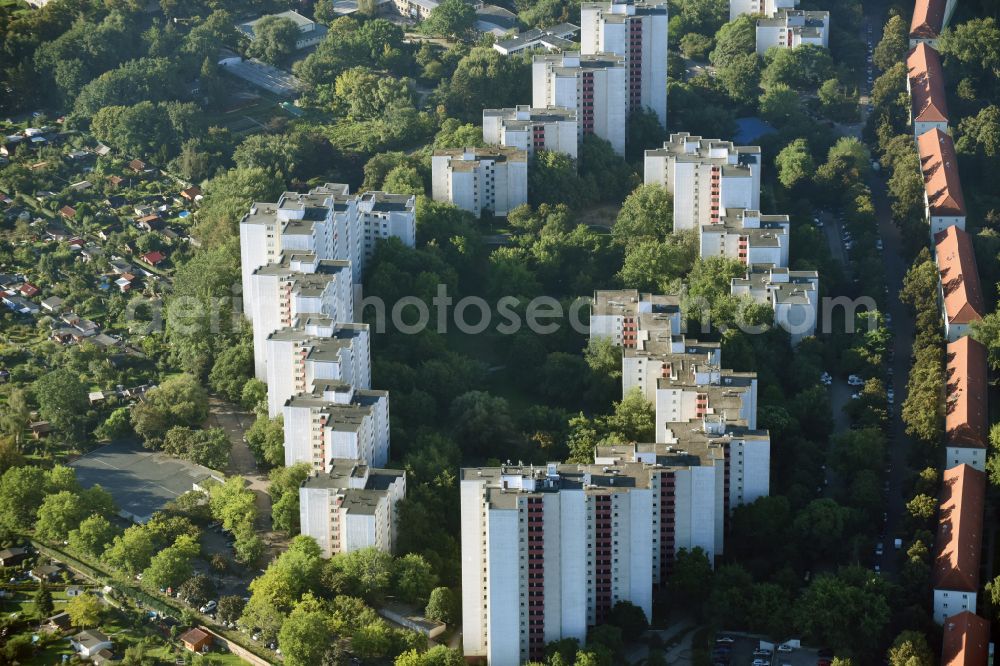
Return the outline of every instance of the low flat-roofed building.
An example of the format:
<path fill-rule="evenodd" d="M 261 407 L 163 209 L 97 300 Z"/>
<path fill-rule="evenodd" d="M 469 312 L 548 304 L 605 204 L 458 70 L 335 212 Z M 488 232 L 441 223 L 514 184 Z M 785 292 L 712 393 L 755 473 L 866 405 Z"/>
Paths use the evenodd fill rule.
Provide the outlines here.
<path fill-rule="evenodd" d="M 986 311 L 979 278 L 975 254 L 970 236 L 957 226 L 951 226 L 935 235 L 935 259 L 939 273 L 939 294 L 944 322 L 945 336 L 948 341 L 954 341 L 969 333 L 972 322 L 980 321 Z"/>
<path fill-rule="evenodd" d="M 331 459 L 326 472 L 317 472 L 305 480 L 299 489 L 301 533 L 316 539 L 326 557 L 373 546 L 385 552 L 391 552 L 395 541 L 397 516 L 396 503 L 405 496 L 405 471 L 373 468 L 357 460 Z"/>
<path fill-rule="evenodd" d="M 946 354 L 945 395 L 946 468 L 967 464 L 980 471 L 985 471 L 989 425 L 987 399 L 988 391 L 987 377 L 988 373 L 986 348 L 979 342 L 967 335 L 947 344 Z"/>
<path fill-rule="evenodd" d="M 914 137 L 918 138 L 933 128 L 948 133 L 949 115 L 945 90 L 945 81 L 940 56 L 934 48 L 922 42 L 911 50 L 906 58 L 907 74 L 907 89 L 910 96 L 910 121 L 913 127 Z"/>
<path fill-rule="evenodd" d="M 313 21 L 293 10 L 288 10 L 281 12 L 263 16 L 254 20 L 238 24 L 237 29 L 248 38 L 253 41 L 256 37 L 255 28 L 263 19 L 271 17 L 289 20 L 295 25 L 299 32 L 296 42 L 296 49 L 301 50 L 318 44 L 326 35 L 328 30 L 326 26 Z"/>
<path fill-rule="evenodd" d="M 942 653 L 941 666 L 984 666 L 989 663 L 992 656 L 992 650 L 989 642 L 990 632 L 989 622 L 968 610 L 946 618 L 943 627 Z"/>
<path fill-rule="evenodd" d="M 579 26 L 564 23 L 542 29 L 534 28 L 525 31 L 506 39 L 500 40 L 494 43 L 493 48 L 503 55 L 509 55 L 533 49 L 543 49 L 549 51 L 556 51 L 571 50 L 577 45 L 571 40 L 579 30 Z"/>
<path fill-rule="evenodd" d="M 609 338 L 618 346 L 641 349 L 646 340 L 679 335 L 681 331 L 682 318 L 679 295 L 662 295 L 639 292 L 633 289 L 603 290 L 595 292 L 590 319 L 590 336 Z"/>
<path fill-rule="evenodd" d="M 966 208 L 961 183 L 957 155 L 952 137 L 939 129 L 934 128 L 919 136 L 917 142 L 920 168 L 924 181 L 924 189 L 925 215 L 929 225 L 931 237 L 953 225 L 965 230 Z"/>
<path fill-rule="evenodd" d="M 933 599 L 933 619 L 941 625 L 946 619 L 963 611 L 975 611 L 980 583 L 980 568 L 983 540 L 983 524 L 986 483 L 985 473 L 963 464 L 944 471 L 935 545 L 935 558 L 932 571 Z"/>

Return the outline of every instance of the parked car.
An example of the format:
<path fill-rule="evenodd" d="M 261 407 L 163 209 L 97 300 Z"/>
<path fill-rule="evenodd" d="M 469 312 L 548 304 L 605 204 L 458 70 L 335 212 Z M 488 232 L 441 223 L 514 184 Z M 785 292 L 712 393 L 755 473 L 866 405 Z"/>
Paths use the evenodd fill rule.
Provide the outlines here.
<path fill-rule="evenodd" d="M 827 372 L 823 372 L 820 377 L 820 382 L 824 385 L 829 387 L 832 383 L 832 376 Z"/>
<path fill-rule="evenodd" d="M 209 613 L 215 610 L 217 606 L 217 602 L 214 600 L 210 600 L 203 606 L 199 609 L 201 613 Z"/>
<path fill-rule="evenodd" d="M 848 378 L 848 384 L 851 386 L 863 386 L 865 382 L 858 375 L 851 374 Z"/>

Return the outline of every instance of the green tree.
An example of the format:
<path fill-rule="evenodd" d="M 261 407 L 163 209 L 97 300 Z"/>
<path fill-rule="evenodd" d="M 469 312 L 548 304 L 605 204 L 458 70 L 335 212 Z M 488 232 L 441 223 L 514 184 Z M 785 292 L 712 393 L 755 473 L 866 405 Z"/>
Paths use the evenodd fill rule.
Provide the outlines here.
<path fill-rule="evenodd" d="M 762 84 L 766 89 L 778 84 L 783 84 L 797 90 L 815 89 L 833 73 L 833 62 L 827 49 L 810 43 L 793 49 L 771 48 L 765 55 L 766 65 L 762 73 Z"/>
<path fill-rule="evenodd" d="M 221 428 L 214 428 L 194 430 L 184 426 L 174 426 L 167 432 L 163 442 L 163 451 L 167 453 L 188 459 L 197 464 L 218 470 L 225 468 L 228 462 L 232 444 L 226 431 Z"/>
<path fill-rule="evenodd" d="M 679 43 L 681 53 L 687 58 L 691 59 L 700 60 L 706 59 L 713 46 L 713 38 L 696 33 L 689 33 L 683 35 Z"/>
<path fill-rule="evenodd" d="M 236 595 L 227 595 L 221 597 L 218 601 L 216 612 L 216 619 L 221 623 L 234 622 L 239 618 L 242 613 L 245 603 L 242 598 Z"/>
<path fill-rule="evenodd" d="M 923 633 L 915 631 L 904 631 L 895 640 L 887 655 L 887 659 L 890 666 L 933 666 L 935 660 Z"/>
<path fill-rule="evenodd" d="M 216 588 L 212 580 L 207 575 L 199 574 L 191 577 L 183 581 L 178 588 L 179 597 L 194 607 L 200 607 L 206 602 L 214 597 L 216 593 Z"/>
<path fill-rule="evenodd" d="M 718 67 L 723 67 L 738 57 L 748 55 L 755 55 L 756 43 L 756 29 L 754 19 L 748 15 L 741 15 L 723 25 L 715 35 L 715 47 L 710 56 L 711 63 Z"/>
<path fill-rule="evenodd" d="M 760 59 L 755 53 L 737 54 L 716 69 L 717 80 L 721 83 L 727 94 L 735 103 L 742 104 L 758 96 L 761 77 Z"/>
<path fill-rule="evenodd" d="M 454 593 L 450 588 L 444 587 L 436 587 L 432 591 L 425 609 L 425 616 L 429 619 L 451 624 L 456 621 L 459 615 L 458 601 Z"/>
<path fill-rule="evenodd" d="M 397 595 L 409 602 L 417 603 L 427 600 L 437 584 L 438 579 L 431 566 L 423 556 L 413 553 L 409 553 L 397 559 L 393 566 L 393 588 Z"/>
<path fill-rule="evenodd" d="M 398 107 L 413 106 L 408 80 L 382 76 L 365 67 L 353 67 L 337 77 L 335 87 L 338 105 L 349 118 L 355 120 L 368 120 L 380 118 L 385 114 L 387 109 Z"/>
<path fill-rule="evenodd" d="M 217 357 L 209 375 L 209 384 L 213 390 L 232 402 L 239 402 L 245 384 L 252 377 L 253 359 L 252 337 L 246 336 L 236 344 L 221 352 Z"/>
<path fill-rule="evenodd" d="M 143 583 L 151 586 L 161 588 L 176 587 L 192 577 L 193 569 L 193 559 L 200 553 L 200 546 L 195 539 L 187 535 L 181 535 L 176 540 L 174 544 L 160 551 L 151 558 L 150 563 L 143 573 Z"/>
<path fill-rule="evenodd" d="M 712 566 L 705 551 L 698 546 L 690 550 L 682 548 L 677 552 L 673 570 L 668 579 L 668 586 L 676 603 L 676 608 L 688 608 L 700 614 L 706 596 L 706 592 L 711 590 L 713 578 Z"/>
<path fill-rule="evenodd" d="M 906 507 L 909 514 L 914 518 L 924 524 L 928 523 L 934 516 L 937 510 L 937 502 L 934 497 L 922 494 L 918 494 L 906 503 Z"/>
<path fill-rule="evenodd" d="M 296 606 L 282 626 L 278 636 L 278 642 L 286 663 L 290 666 L 310 666 L 323 662 L 323 658 L 334 639 L 328 617 L 317 600 L 310 595 L 306 595 L 304 599 Z"/>
<path fill-rule="evenodd" d="M 10 529 L 28 529 L 34 524 L 37 512 L 43 501 L 46 493 L 47 476 L 41 468 L 30 466 L 9 468 L 0 479 L 0 523 Z"/>
<path fill-rule="evenodd" d="M 292 20 L 284 17 L 271 15 L 260 18 L 253 27 L 253 37 L 247 49 L 247 54 L 274 65 L 280 64 L 296 50 L 296 42 L 300 35 L 299 29 Z"/>
<path fill-rule="evenodd" d="M 168 431 L 174 426 L 199 426 L 208 416 L 208 395 L 194 376 L 184 374 L 172 377 L 147 392 L 144 400 L 136 404 L 132 410 L 132 427 L 148 446 L 154 447 L 162 445 Z"/>
<path fill-rule="evenodd" d="M 388 589 L 392 580 L 393 564 L 391 555 L 373 547 L 369 547 L 346 553 L 336 555 L 330 559 L 326 566 L 328 572 L 323 575 L 336 582 L 336 587 L 344 593 L 369 599 L 377 599 Z"/>
<path fill-rule="evenodd" d="M 46 618 L 52 615 L 54 610 L 54 605 L 51 592 L 44 581 L 39 583 L 39 586 L 34 596 L 35 614 L 40 618 Z"/>
<path fill-rule="evenodd" d="M 108 563 L 132 575 L 142 572 L 148 565 L 155 551 L 155 546 L 152 535 L 144 526 L 136 525 L 126 529 L 121 535 L 115 537 L 111 545 L 106 549 L 104 556 Z"/>
<path fill-rule="evenodd" d="M 800 627 L 807 639 L 817 644 L 826 644 L 838 651 L 848 651 L 852 653 L 871 653 L 878 645 L 889 620 L 889 608 L 882 581 L 862 568 L 840 569 L 837 574 L 821 574 L 815 577 L 795 605 Z"/>
<path fill-rule="evenodd" d="M 461 0 L 444 0 L 432 10 L 429 16 L 420 26 L 425 33 L 463 39 L 470 35 L 476 20 L 475 8 Z"/>
<path fill-rule="evenodd" d="M 284 438 L 283 415 L 271 420 L 265 415 L 260 414 L 246 434 L 247 444 L 259 464 L 270 466 L 277 466 L 284 464 Z"/>
<path fill-rule="evenodd" d="M 673 231 L 673 198 L 664 186 L 656 184 L 641 185 L 625 199 L 612 230 L 612 236 L 617 244 L 627 247 L 644 240 L 662 240 Z"/>
<path fill-rule="evenodd" d="M 698 252 L 696 232 L 684 231 L 671 234 L 665 241 L 649 240 L 640 241 L 628 249 L 623 266 L 617 275 L 624 286 L 644 291 L 671 293 L 676 290 L 676 281 L 688 273 L 694 265 Z"/>
<path fill-rule="evenodd" d="M 909 42 L 908 37 L 909 29 L 901 15 L 896 14 L 889 17 L 883 29 L 883 36 L 875 48 L 873 55 L 873 62 L 880 70 L 885 71 L 889 69 L 897 63 L 903 61 L 909 49 Z"/>
<path fill-rule="evenodd" d="M 801 138 L 793 141 L 787 145 L 780 151 L 775 159 L 775 163 L 778 170 L 778 178 L 782 185 L 790 189 L 801 183 L 810 181 L 815 170 L 815 166 L 806 140 Z"/>
<path fill-rule="evenodd" d="M 93 558 L 100 557 L 115 538 L 117 530 L 105 516 L 95 514 L 84 519 L 76 529 L 70 530 L 68 540 L 70 548 Z"/>
<path fill-rule="evenodd" d="M 801 114 L 800 101 L 800 95 L 788 85 L 779 82 L 768 86 L 760 96 L 759 101 L 760 113 L 762 117 L 780 127 L 785 125 Z"/>
<path fill-rule="evenodd" d="M 87 389 L 80 380 L 79 375 L 63 367 L 43 375 L 33 383 L 32 390 L 39 405 L 39 411 L 42 417 L 50 422 L 53 427 L 72 441 L 77 441 L 83 436 L 84 418 L 88 405 Z"/>
<path fill-rule="evenodd" d="M 81 628 L 90 628 L 98 626 L 104 613 L 103 603 L 94 595 L 89 593 L 85 593 L 72 598 L 67 602 L 65 610 L 68 614 L 73 626 Z"/>
<path fill-rule="evenodd" d="M 400 654 L 394 661 L 394 666 L 460 666 L 466 662 L 458 650 L 451 649 L 443 645 L 437 645 L 424 652 L 413 649 Z"/>
<path fill-rule="evenodd" d="M 110 514 L 113 502 L 109 494 L 98 486 L 96 486 L 84 494 L 79 494 L 65 490 L 47 495 L 38 510 L 36 526 L 36 533 L 42 539 L 50 541 L 61 541 L 66 539 L 73 528 L 81 524 L 91 513 Z"/>

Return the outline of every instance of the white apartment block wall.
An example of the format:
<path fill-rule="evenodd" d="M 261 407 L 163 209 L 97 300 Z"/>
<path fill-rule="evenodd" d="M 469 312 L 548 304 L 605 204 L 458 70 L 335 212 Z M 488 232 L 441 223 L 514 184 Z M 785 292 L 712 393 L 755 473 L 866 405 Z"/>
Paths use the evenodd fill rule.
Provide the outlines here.
<path fill-rule="evenodd" d="M 751 503 L 758 499 L 769 495 L 770 473 L 770 439 L 741 439 L 733 438 L 730 443 L 730 507 Z"/>
<path fill-rule="evenodd" d="M 300 487 L 299 492 L 300 516 L 300 533 L 314 538 L 320 547 L 324 557 L 331 557 L 334 553 L 331 547 L 331 529 L 335 520 L 338 520 L 336 509 L 331 506 L 331 489 Z"/>
<path fill-rule="evenodd" d="M 674 228 L 678 231 L 695 229 L 702 225 L 717 223 L 726 208 L 760 210 L 760 151 L 741 153 L 737 148 L 718 141 L 707 142 L 696 137 L 684 139 L 684 135 L 673 135 L 665 145 L 665 149 L 647 150 L 644 159 L 644 183 L 663 185 L 673 195 Z M 704 143 L 713 143 L 713 148 L 705 148 Z M 679 151 L 683 144 L 684 152 Z"/>
<path fill-rule="evenodd" d="M 277 220 L 264 215 L 258 215 L 258 206 L 268 206 L 268 204 L 254 204 L 247 217 L 255 220 L 252 222 L 243 221 L 240 225 L 241 267 L 243 310 L 245 315 L 249 317 L 251 313 L 252 301 L 249 295 L 251 291 L 251 279 L 254 272 L 258 269 L 275 261 L 280 254 L 280 240 Z"/>
<path fill-rule="evenodd" d="M 675 472 L 674 523 L 674 547 L 676 552 L 682 549 L 691 550 L 699 546 L 706 552 L 709 562 L 713 562 L 716 555 L 722 555 L 721 550 L 717 550 L 716 537 L 716 522 L 720 517 L 717 511 L 719 504 L 717 495 L 721 490 L 716 481 L 716 467 L 692 467 Z"/>
<path fill-rule="evenodd" d="M 588 501 L 585 493 L 581 490 L 569 490 L 558 493 L 560 508 L 559 532 L 561 544 L 559 568 L 561 611 L 560 622 L 553 628 L 559 628 L 562 637 L 575 638 L 585 644 L 588 621 L 588 599 L 590 586 L 586 584 L 589 572 L 586 558 L 588 538 Z"/>
<path fill-rule="evenodd" d="M 460 484 L 461 528 L 460 532 L 461 550 L 463 651 L 466 656 L 486 657 L 488 632 L 487 619 L 487 608 L 491 598 L 486 574 L 487 552 L 487 542 L 482 536 L 486 527 L 486 510 L 484 499 L 485 481 L 469 481 L 463 480 Z"/>
<path fill-rule="evenodd" d="M 964 231 L 966 227 L 966 216 L 937 216 L 931 214 L 926 189 L 924 194 L 925 206 L 925 216 L 928 220 L 932 239 L 938 233 L 945 230 L 950 226 L 955 226 Z"/>
<path fill-rule="evenodd" d="M 985 472 L 986 449 L 978 447 L 946 446 L 945 469 L 949 469 L 964 464 L 966 464 L 980 471 Z"/>
<path fill-rule="evenodd" d="M 342 530 L 342 536 L 344 547 L 344 552 L 349 552 L 373 545 L 381 550 L 389 550 L 384 539 L 380 539 L 376 528 L 377 518 L 376 514 L 353 514 L 341 509 L 342 515 L 340 519 Z M 385 513 L 386 508 L 381 502 L 376 508 L 376 512 Z"/>
<path fill-rule="evenodd" d="M 923 134 L 933 129 L 937 129 L 942 132 L 951 134 L 950 132 L 947 121 L 913 121 L 914 133 L 914 138 L 917 138 Z M 908 83 L 909 86 L 909 79 L 907 79 Z"/>
<path fill-rule="evenodd" d="M 734 386 L 728 387 L 724 384 L 700 382 L 698 386 L 670 386 L 656 388 L 654 403 L 656 417 L 655 435 L 657 442 L 670 442 L 669 432 L 670 424 L 683 423 L 709 415 L 725 416 L 728 421 L 740 420 L 745 421 L 750 429 L 756 429 L 757 407 L 757 383 L 755 378 L 744 386 Z M 714 405 L 713 394 L 717 395 L 721 387 L 733 394 L 739 394 L 740 404 L 737 413 L 720 409 Z M 698 397 L 707 394 L 708 398 L 703 412 Z"/>
<path fill-rule="evenodd" d="M 489 637 L 497 637 L 487 642 L 487 661 L 492 666 L 518 666 L 522 663 L 521 654 L 522 647 L 521 630 L 522 618 L 520 608 L 522 583 L 519 568 L 521 562 L 519 518 L 518 511 L 487 509 L 487 586 L 489 597 L 489 610 L 486 618 Z"/>
<path fill-rule="evenodd" d="M 772 16 L 776 13 L 778 9 L 795 9 L 798 5 L 798 0 L 730 0 L 730 15 L 729 20 L 731 21 L 742 15 L 759 15 Z"/>
<path fill-rule="evenodd" d="M 574 113 L 563 109 L 544 108 L 536 109 L 526 106 L 520 106 L 510 109 L 483 109 L 483 141 L 488 145 L 497 145 L 524 150 L 530 159 L 537 151 L 542 150 L 565 153 L 575 160 L 578 155 L 578 124 Z"/>
<path fill-rule="evenodd" d="M 815 335 L 815 330 L 818 322 L 819 312 L 819 296 L 818 291 L 808 292 L 810 297 L 808 302 L 773 302 L 774 323 L 789 332 L 792 345 L 797 345 L 802 339 Z"/>
<path fill-rule="evenodd" d="M 581 54 L 612 53 L 623 57 L 629 73 L 627 103 L 629 112 L 637 107 L 654 111 L 663 127 L 667 127 L 667 59 L 669 14 L 667 3 L 641 2 L 617 3 L 589 2 L 581 5 Z"/>
<path fill-rule="evenodd" d="M 952 590 L 934 589 L 933 596 L 933 618 L 936 623 L 943 625 L 947 618 L 967 610 L 973 613 L 977 611 L 977 593 Z"/>
<path fill-rule="evenodd" d="M 514 208 L 527 202 L 527 157 L 524 152 L 514 149 L 501 149 L 500 153 L 474 150 L 466 151 L 437 151 L 432 158 L 432 195 L 435 200 L 451 202 L 460 208 L 478 216 L 487 210 L 498 216 L 505 216 Z"/>
<path fill-rule="evenodd" d="M 567 53 L 554 56 L 535 56 L 532 68 L 533 94 L 533 107 L 554 106 L 576 109 L 579 137 L 594 134 L 610 143 L 617 154 L 624 155 L 628 112 L 627 102 L 628 84 L 628 72 L 621 57 L 609 55 L 580 55 Z"/>
<path fill-rule="evenodd" d="M 829 12 L 801 12 L 797 10 L 781 10 L 776 12 L 773 18 L 759 19 L 756 26 L 756 53 L 763 56 L 769 48 L 795 48 L 799 46 L 809 44 L 824 48 L 829 47 Z"/>

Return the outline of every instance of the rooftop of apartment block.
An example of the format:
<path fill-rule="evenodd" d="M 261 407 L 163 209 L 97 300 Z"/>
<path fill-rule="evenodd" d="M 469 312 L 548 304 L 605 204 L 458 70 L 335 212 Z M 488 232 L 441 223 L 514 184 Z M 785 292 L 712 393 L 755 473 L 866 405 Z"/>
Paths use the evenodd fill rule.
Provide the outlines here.
<path fill-rule="evenodd" d="M 600 290 L 595 292 L 592 313 L 597 316 L 621 316 L 645 314 L 660 315 L 672 315 L 680 312 L 680 296 L 672 294 L 661 294 L 641 293 L 633 289 L 623 289 L 621 290 Z"/>
<path fill-rule="evenodd" d="M 527 105 L 519 105 L 515 107 L 496 109 L 484 109 L 483 114 L 484 118 L 489 117 L 498 117 L 502 119 L 505 127 L 513 129 L 529 129 L 533 124 L 551 122 L 577 121 L 577 113 L 575 109 L 553 106 L 534 108 Z"/>
<path fill-rule="evenodd" d="M 711 163 L 719 166 L 732 164 L 734 159 L 736 164 L 746 166 L 759 165 L 761 151 L 759 146 L 735 146 L 733 142 L 716 139 L 707 139 L 684 132 L 669 135 L 662 148 L 646 150 L 644 154 L 648 157 L 671 157 L 678 161 Z"/>
<path fill-rule="evenodd" d="M 494 146 L 485 148 L 470 147 L 464 148 L 436 149 L 433 154 L 436 158 L 442 156 L 451 158 L 449 164 L 452 171 L 470 171 L 478 168 L 481 162 L 527 162 L 527 151 L 513 147 Z"/>
<path fill-rule="evenodd" d="M 636 0 L 629 2 L 586 2 L 581 4 L 581 9 L 601 9 L 602 19 L 610 23 L 622 23 L 632 16 L 655 15 L 668 15 L 668 6 L 666 2 L 646 2 L 642 0 Z"/>
<path fill-rule="evenodd" d="M 819 30 L 829 23 L 830 15 L 828 11 L 815 11 L 779 8 L 773 17 L 757 18 L 757 26 L 801 28 L 813 28 Z"/>
<path fill-rule="evenodd" d="M 626 66 L 624 57 L 611 53 L 582 54 L 574 53 L 539 54 L 534 56 L 533 62 L 544 62 L 550 65 L 551 70 L 559 74 L 575 75 L 579 69 L 602 69 Z"/>
<path fill-rule="evenodd" d="M 561 23 L 544 29 L 534 28 L 527 30 L 508 39 L 498 41 L 497 44 L 506 51 L 518 50 L 534 42 L 542 42 L 550 48 L 567 49 L 575 45 L 569 38 L 579 32 L 579 27 L 568 23 Z"/>

